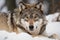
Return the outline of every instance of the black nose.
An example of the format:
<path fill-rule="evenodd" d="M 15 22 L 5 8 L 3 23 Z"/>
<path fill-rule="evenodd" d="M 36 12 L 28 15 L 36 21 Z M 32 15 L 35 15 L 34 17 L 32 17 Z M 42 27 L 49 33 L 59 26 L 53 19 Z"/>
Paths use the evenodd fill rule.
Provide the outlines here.
<path fill-rule="evenodd" d="M 32 32 L 34 27 L 33 25 L 30 25 L 29 28 Z"/>

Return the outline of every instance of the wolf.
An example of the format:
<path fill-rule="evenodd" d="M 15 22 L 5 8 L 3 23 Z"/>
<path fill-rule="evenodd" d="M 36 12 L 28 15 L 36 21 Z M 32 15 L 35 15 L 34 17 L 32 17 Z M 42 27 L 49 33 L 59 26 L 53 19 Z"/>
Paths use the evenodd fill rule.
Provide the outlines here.
<path fill-rule="evenodd" d="M 43 13 L 39 8 L 38 5 L 36 6 L 35 4 L 34 6 L 30 6 L 30 5 L 25 5 L 26 4 L 20 3 L 19 8 L 17 8 L 13 12 L 8 12 L 8 13 L 0 13 L 0 18 L 1 20 L 0 21 L 1 21 L 1 25 L 0 26 L 1 29 L 6 29 L 7 31 L 14 31 L 14 32 L 17 32 L 17 28 L 20 28 L 20 27 L 23 28 L 27 32 L 31 34 L 36 34 L 36 35 L 39 34 L 39 32 L 41 28 L 39 26 L 43 26 L 42 24 L 44 24 L 44 20 L 45 20 Z M 22 7 L 21 9 L 20 7 Z M 40 21 L 42 21 L 40 22 Z M 6 29 L 6 28 L 8 28 Z M 35 32 L 35 31 L 37 31 Z M 7 29 L 8 29 L 8 30 Z M 39 29 L 39 30 L 38 29 Z M 37 33 L 36 33 L 37 32 Z"/>
<path fill-rule="evenodd" d="M 27 31 L 29 34 L 32 34 L 32 35 L 38 35 L 38 34 L 41 34 L 43 31 L 41 31 L 41 30 L 44 30 L 45 28 L 44 26 L 46 25 L 46 18 L 45 18 L 45 15 L 43 14 L 43 11 L 41 10 L 41 7 L 40 4 L 34 5 L 34 6 L 32 6 L 28 4 L 20 3 L 20 5 L 19 5 L 19 9 L 20 10 L 19 13 L 13 13 L 14 16 L 13 17 L 14 17 L 14 20 L 16 24 L 15 24 L 16 26 L 20 26 L 20 28 L 23 28 L 25 31 Z M 15 10 L 17 12 L 17 10 Z M 39 6 L 38 5 L 39 5 Z M 40 7 L 39 6 L 40 6 Z M 43 27 L 42 26 L 43 26 Z M 43 28 L 43 29 L 42 29 Z M 41 29 L 41 30 L 40 29 Z"/>
<path fill-rule="evenodd" d="M 14 15 L 14 20 L 16 24 L 15 25 L 19 28 L 17 28 L 20 34 L 21 30 L 23 30 L 23 32 L 26 32 L 33 36 L 33 37 L 38 36 L 40 37 L 41 35 L 44 36 L 51 38 L 59 39 L 58 35 L 57 34 L 53 34 L 49 36 L 48 34 L 47 36 L 47 33 L 45 31 L 47 23 L 47 21 L 42 9 L 41 10 L 42 4 L 41 3 L 36 5 L 32 6 L 28 4 L 21 3 L 21 5 L 19 5 L 19 8 L 14 10 L 16 12 L 12 15 Z M 18 10 L 20 11 L 17 11 Z"/>
<path fill-rule="evenodd" d="M 7 20 L 7 15 L 5 13 L 1 13 L 0 11 L 0 30 L 6 30 L 6 31 L 10 29 L 8 29 Z"/>
<path fill-rule="evenodd" d="M 56 34 L 54 34 L 50 36 L 48 36 L 46 32 L 45 31 L 47 23 L 46 17 L 43 12 L 42 8 L 42 4 L 40 3 L 36 5 L 30 6 L 32 5 L 28 4 L 21 3 L 19 6 L 19 11 L 20 9 L 19 13 L 14 13 L 13 16 L 14 14 L 14 19 L 16 23 L 16 27 L 17 26 L 19 27 L 17 28 L 24 29 L 24 31 L 34 36 L 39 35 L 43 35 L 48 37 L 58 38 Z M 16 8 L 15 11 L 16 12 L 18 12 Z M 21 32 L 21 31 L 20 30 L 20 32 Z"/>
<path fill-rule="evenodd" d="M 43 10 L 41 9 L 42 5 L 41 3 L 38 4 L 33 6 L 27 5 L 23 3 L 20 3 L 19 7 L 17 8 L 12 12 L 8 12 L 8 14 L 0 13 L 0 21 L 1 25 L 0 23 L 0 29 L 3 30 L 7 30 L 9 32 L 14 32 L 19 33 L 24 32 L 28 33 L 33 36 L 42 35 L 44 35 L 45 33 L 44 32 L 46 28 L 47 21 L 45 15 L 43 14 Z M 47 35 L 45 35 L 45 36 L 46 36 Z M 55 36 L 54 35 L 54 37 L 55 37 Z"/>

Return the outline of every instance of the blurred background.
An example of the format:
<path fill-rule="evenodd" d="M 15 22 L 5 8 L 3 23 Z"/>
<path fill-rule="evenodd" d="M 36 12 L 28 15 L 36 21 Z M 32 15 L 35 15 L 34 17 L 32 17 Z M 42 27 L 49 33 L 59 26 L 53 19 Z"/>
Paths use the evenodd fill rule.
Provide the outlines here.
<path fill-rule="evenodd" d="M 18 8 L 18 3 L 23 0 L 4 0 L 0 0 L 0 12 L 6 12 L 7 14 L 7 11 L 11 11 L 15 9 L 17 6 Z M 48 12 L 46 13 L 53 13 L 57 11 L 60 11 L 60 0 L 40 0 L 40 2 L 46 1 L 49 6 L 48 7 Z M 27 0 L 24 0 L 25 1 Z M 31 1 L 32 1 L 33 0 L 31 0 Z"/>

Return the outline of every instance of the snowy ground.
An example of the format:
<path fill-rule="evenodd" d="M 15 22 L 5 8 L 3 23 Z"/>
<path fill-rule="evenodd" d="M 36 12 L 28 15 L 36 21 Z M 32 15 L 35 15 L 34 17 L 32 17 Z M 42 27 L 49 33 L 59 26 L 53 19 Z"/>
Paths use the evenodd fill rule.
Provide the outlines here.
<path fill-rule="evenodd" d="M 0 31 L 0 40 L 56 40 L 54 39 L 50 39 L 46 37 L 34 37 L 34 38 L 30 35 L 26 33 L 14 34 L 16 33 L 9 33 L 5 31 Z"/>
<path fill-rule="evenodd" d="M 46 18 L 48 21 L 49 22 L 56 22 L 57 17 L 60 15 L 60 12 L 55 12 L 57 13 L 51 14 L 46 16 Z"/>
<path fill-rule="evenodd" d="M 18 34 L 14 33 L 9 33 L 5 31 L 0 31 L 0 40 L 58 40 L 56 39 L 51 39 L 46 37 L 40 36 L 42 37 L 33 37 L 30 35 L 26 33 L 22 33 Z M 46 31 L 48 35 L 50 35 L 55 33 L 59 35 L 60 37 L 60 30 L 59 32 L 60 28 L 60 22 L 51 22 L 47 24 L 47 26 Z"/>

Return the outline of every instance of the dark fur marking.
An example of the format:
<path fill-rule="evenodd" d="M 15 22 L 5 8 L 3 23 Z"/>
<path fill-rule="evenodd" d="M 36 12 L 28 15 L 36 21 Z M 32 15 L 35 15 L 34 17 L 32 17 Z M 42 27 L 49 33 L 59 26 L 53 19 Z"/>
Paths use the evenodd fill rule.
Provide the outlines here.
<path fill-rule="evenodd" d="M 41 23 L 44 24 L 41 28 L 39 34 L 39 35 L 43 33 L 44 32 L 46 28 L 46 24 L 43 23 L 45 22 Z"/>
<path fill-rule="evenodd" d="M 11 19 L 10 17 L 11 23 L 11 24 L 13 27 L 14 28 L 13 17 L 13 13 L 11 13 Z"/>
<path fill-rule="evenodd" d="M 13 12 L 12 11 L 11 16 L 10 20 L 11 18 L 11 23 L 13 30 L 13 32 L 15 32 L 14 29 L 18 29 L 17 28 L 15 25 L 13 17 Z"/>
<path fill-rule="evenodd" d="M 25 27 L 24 29 L 21 25 L 15 25 L 26 32 L 31 35 L 31 33 L 29 33 L 26 29 L 25 31 Z"/>

